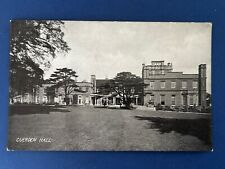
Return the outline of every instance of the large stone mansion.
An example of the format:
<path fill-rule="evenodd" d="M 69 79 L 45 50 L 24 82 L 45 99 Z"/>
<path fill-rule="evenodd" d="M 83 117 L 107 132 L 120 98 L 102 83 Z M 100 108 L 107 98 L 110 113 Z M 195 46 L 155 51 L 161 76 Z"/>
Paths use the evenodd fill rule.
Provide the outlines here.
<path fill-rule="evenodd" d="M 157 105 L 173 107 L 178 106 L 184 106 L 188 107 L 195 106 L 199 106 L 204 109 L 206 106 L 206 64 L 200 64 L 198 70 L 198 74 L 185 74 L 182 72 L 177 72 L 173 71 L 172 63 L 165 64 L 164 61 L 152 61 L 150 65 L 142 64 L 142 69 L 143 91 L 141 94 L 137 94 L 133 96 L 133 104 L 138 105 L 153 106 L 157 106 Z M 74 90 L 69 96 L 69 105 L 102 105 L 103 101 L 109 104 L 115 105 L 120 104 L 119 100 L 119 96 L 112 93 L 99 93 L 99 88 L 110 82 L 111 79 L 96 79 L 95 75 L 91 75 L 91 79 L 90 82 L 83 81 L 81 82 L 76 82 L 77 88 L 79 90 Z M 25 93 L 22 97 L 22 95 L 15 96 L 13 99 L 14 103 L 18 102 L 20 103 L 51 104 L 65 104 L 65 97 L 64 90 L 60 88 L 55 89 L 55 94 L 51 96 L 47 95 L 47 88 L 54 84 L 43 84 L 37 87 L 35 94 L 33 93 Z"/>
<path fill-rule="evenodd" d="M 152 61 L 150 65 L 142 65 L 142 77 L 145 85 L 144 90 L 144 104 L 156 105 L 159 104 L 165 106 L 184 106 L 188 107 L 193 106 L 200 106 L 204 109 L 206 106 L 206 64 L 200 64 L 198 70 L 198 74 L 185 74 L 182 72 L 174 72 L 173 70 L 172 63 L 164 64 L 164 61 Z"/>

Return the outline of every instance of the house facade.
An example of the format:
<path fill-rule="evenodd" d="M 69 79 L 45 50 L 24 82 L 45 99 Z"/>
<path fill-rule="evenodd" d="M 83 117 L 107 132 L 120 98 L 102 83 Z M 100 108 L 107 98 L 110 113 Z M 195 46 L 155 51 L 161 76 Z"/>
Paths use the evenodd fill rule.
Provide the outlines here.
<path fill-rule="evenodd" d="M 30 93 L 25 93 L 22 95 L 18 95 L 14 97 L 13 98 L 13 102 L 10 98 L 10 102 L 11 104 L 14 103 L 32 103 L 34 99 L 33 95 Z"/>
<path fill-rule="evenodd" d="M 153 106 L 162 105 L 160 106 L 178 107 L 183 107 L 181 106 L 189 107 L 200 106 L 203 110 L 206 106 L 206 65 L 204 64 L 199 65 L 198 74 L 185 74 L 182 72 L 174 72 L 173 70 L 172 63 L 165 64 L 164 61 L 152 61 L 150 65 L 143 64 L 142 69 L 142 76 L 144 84 L 145 84 L 143 92 L 144 92 L 144 105 Z"/>
<path fill-rule="evenodd" d="M 70 92 L 68 96 L 67 96 L 69 100 L 69 105 L 89 105 L 90 103 L 91 98 L 90 95 L 93 91 L 93 85 L 89 82 L 83 81 L 81 82 L 76 82 L 76 86 L 78 87 L 73 87 Z M 63 87 L 58 87 L 60 88 L 55 88 L 55 91 L 53 101 L 52 101 L 48 103 L 55 104 L 64 105 L 66 104 L 65 99 L 65 92 Z M 50 101 L 49 99 L 50 95 L 48 98 L 49 102 Z"/>
<path fill-rule="evenodd" d="M 164 61 L 152 61 L 150 65 L 142 64 L 142 75 L 143 87 L 141 88 L 141 92 L 136 93 L 134 92 L 131 97 L 133 105 L 144 105 L 150 107 L 155 107 L 158 105 L 162 106 L 175 107 L 199 107 L 204 110 L 206 107 L 206 64 L 200 64 L 197 70 L 196 67 L 196 74 L 185 74 L 182 72 L 177 72 L 173 71 L 172 63 L 165 64 Z M 115 105 L 122 105 L 121 97 L 123 100 L 126 96 L 122 97 L 116 91 L 112 91 L 113 79 L 96 79 L 96 75 L 91 75 L 91 79 L 90 82 L 83 81 L 81 82 L 76 82 L 76 87 L 71 88 L 71 93 L 67 96 L 69 99 L 69 105 L 90 105 L 97 106 L 108 105 L 106 106 Z M 23 96 L 21 95 L 16 96 L 13 98 L 14 102 L 12 103 L 24 103 L 47 104 L 56 104 L 65 105 L 65 92 L 63 87 L 55 88 L 49 93 L 48 87 L 49 88 L 55 84 L 46 83 L 40 86 L 36 86 L 32 93 L 25 93 Z"/>

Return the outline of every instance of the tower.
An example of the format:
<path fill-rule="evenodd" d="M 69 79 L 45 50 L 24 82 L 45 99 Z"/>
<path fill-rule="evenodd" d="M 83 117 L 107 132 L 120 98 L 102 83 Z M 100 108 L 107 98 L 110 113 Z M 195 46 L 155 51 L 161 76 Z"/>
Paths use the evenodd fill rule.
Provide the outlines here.
<path fill-rule="evenodd" d="M 204 111 L 206 107 L 206 64 L 200 64 L 199 67 L 199 72 L 198 87 L 199 106 L 202 108 L 200 109 Z"/>

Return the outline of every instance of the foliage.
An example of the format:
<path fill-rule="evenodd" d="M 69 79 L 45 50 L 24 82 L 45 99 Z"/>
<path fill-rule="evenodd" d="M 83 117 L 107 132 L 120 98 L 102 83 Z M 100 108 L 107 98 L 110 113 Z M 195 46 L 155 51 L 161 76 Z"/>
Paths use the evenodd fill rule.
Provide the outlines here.
<path fill-rule="evenodd" d="M 73 92 L 75 87 L 77 87 L 76 82 L 76 77 L 78 77 L 75 71 L 71 69 L 65 68 L 58 68 L 51 76 L 48 80 L 50 83 L 54 83 L 54 85 L 48 89 L 49 93 L 51 92 L 53 88 L 63 88 L 64 91 L 66 104 L 69 104 L 68 99 L 68 95 L 72 93 Z"/>
<path fill-rule="evenodd" d="M 29 59 L 35 63 L 44 67 L 49 67 L 50 65 L 51 58 L 55 58 L 57 52 L 68 52 L 70 49 L 65 41 L 63 40 L 64 34 L 62 30 L 63 22 L 59 21 L 36 21 L 32 20 L 28 21 L 27 20 L 23 21 L 11 21 L 11 37 L 10 48 L 11 46 L 10 55 L 12 57 L 14 57 L 21 61 Z"/>
<path fill-rule="evenodd" d="M 108 94 L 113 92 L 114 90 L 114 80 L 112 79 L 108 79 L 104 80 L 99 80 L 104 82 L 99 82 L 98 80 L 98 83 L 102 83 L 98 85 L 98 89 L 97 93 L 99 94 L 108 95 Z"/>
<path fill-rule="evenodd" d="M 119 72 L 114 79 L 114 86 L 115 92 L 119 95 L 122 102 L 126 107 L 126 108 L 130 108 L 130 107 L 135 95 L 139 95 L 139 97 L 140 97 L 142 93 L 143 87 L 142 79 L 138 76 L 135 75 L 130 72 Z"/>
<path fill-rule="evenodd" d="M 113 79 L 109 80 L 101 86 L 98 88 L 100 89 L 99 93 L 103 94 L 107 94 L 111 93 L 116 96 L 120 96 L 121 103 L 125 105 L 127 107 L 125 108 L 130 108 L 131 104 L 132 103 L 134 99 L 134 95 L 138 95 L 140 99 L 141 98 L 142 98 L 141 96 L 143 92 L 143 83 L 141 78 L 135 75 L 130 72 L 119 72 L 121 73 L 117 73 L 116 77 Z"/>
<path fill-rule="evenodd" d="M 69 48 L 67 44 L 63 39 L 64 35 L 62 28 L 64 23 L 60 21 L 36 21 L 32 20 L 28 21 L 26 20 L 24 21 L 12 21 L 11 24 L 10 54 L 10 65 L 11 63 L 10 72 L 11 79 L 10 86 L 10 93 L 11 97 L 18 94 L 23 94 L 26 92 L 30 92 L 35 89 L 36 86 L 42 83 L 44 71 L 42 69 L 46 69 L 50 67 L 52 58 L 55 58 L 58 52 L 65 53 L 69 51 Z"/>
<path fill-rule="evenodd" d="M 11 65 L 10 74 L 11 78 L 10 85 L 10 96 L 11 98 L 16 95 L 20 94 L 24 95 L 23 94 L 27 92 L 33 93 L 31 92 L 35 93 L 35 89 L 36 85 L 41 85 L 41 84 L 43 80 L 43 70 L 39 68 L 40 67 L 29 59 L 25 60 L 27 61 L 21 62 L 15 60 L 11 60 Z"/>

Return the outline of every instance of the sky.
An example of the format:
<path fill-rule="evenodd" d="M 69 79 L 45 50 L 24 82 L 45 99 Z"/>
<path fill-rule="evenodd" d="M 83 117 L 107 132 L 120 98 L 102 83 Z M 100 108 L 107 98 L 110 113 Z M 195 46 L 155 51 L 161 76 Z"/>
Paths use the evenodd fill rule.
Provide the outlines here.
<path fill-rule="evenodd" d="M 66 55 L 59 54 L 52 62 L 51 68 L 45 72 L 44 78 L 48 78 L 54 72 L 56 68 L 60 68 L 65 67 L 70 68 L 76 71 L 78 76 L 78 81 L 90 81 L 90 75 L 95 74 L 97 79 L 114 78 L 118 72 L 129 71 L 141 77 L 142 64 L 151 64 L 151 61 L 164 60 L 166 63 L 170 61 L 173 65 L 173 71 L 180 71 L 184 73 L 198 73 L 198 64 L 207 64 L 207 91 L 211 93 L 211 23 L 194 23 L 188 22 L 184 23 L 158 22 L 116 22 L 74 21 L 66 21 L 63 30 L 65 34 L 64 39 L 68 44 L 71 49 Z"/>

